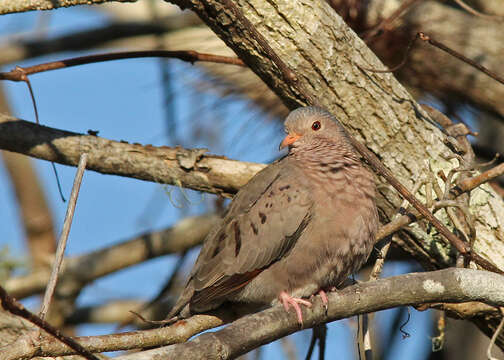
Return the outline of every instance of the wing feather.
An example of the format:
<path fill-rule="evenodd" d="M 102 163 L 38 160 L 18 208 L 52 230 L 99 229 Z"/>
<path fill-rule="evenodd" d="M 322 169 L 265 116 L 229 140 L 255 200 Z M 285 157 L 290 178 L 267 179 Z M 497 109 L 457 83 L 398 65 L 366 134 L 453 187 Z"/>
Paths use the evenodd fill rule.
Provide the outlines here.
<path fill-rule="evenodd" d="M 294 245 L 309 221 L 310 208 L 312 204 L 309 194 L 301 192 L 295 177 L 302 174 L 284 170 L 288 165 L 283 160 L 269 166 L 255 176 L 235 197 L 219 229 L 211 233 L 206 240 L 192 273 L 191 279 L 194 293 L 190 301 L 191 305 L 201 309 L 213 307 L 224 300 L 231 293 L 240 289 L 266 268 L 286 255 Z"/>

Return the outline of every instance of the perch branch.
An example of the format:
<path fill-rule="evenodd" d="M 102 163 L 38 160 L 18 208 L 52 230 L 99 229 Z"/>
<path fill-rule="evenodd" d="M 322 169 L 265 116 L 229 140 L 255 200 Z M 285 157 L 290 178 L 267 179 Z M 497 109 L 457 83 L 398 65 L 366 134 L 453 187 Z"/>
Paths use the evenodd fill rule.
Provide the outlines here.
<path fill-rule="evenodd" d="M 479 301 L 496 306 L 504 306 L 504 292 L 494 290 L 504 288 L 504 277 L 497 274 L 478 270 L 454 268 L 437 271 L 402 275 L 358 284 L 328 294 L 329 306 L 326 315 L 320 299 L 316 300 L 313 307 L 303 310 L 304 323 L 306 328 L 331 321 L 399 306 L 417 305 L 425 303 L 438 302 L 461 303 L 471 301 Z M 141 360 L 152 359 L 156 355 L 166 358 L 179 358 L 183 359 L 200 358 L 203 354 L 205 358 L 234 358 L 259 346 L 300 330 L 296 316 L 292 313 L 287 313 L 280 305 L 257 313 L 239 318 L 227 327 L 215 333 L 206 333 L 187 343 L 147 351 L 119 357 L 120 360 L 136 359 Z M 99 352 L 159 346 L 185 341 L 195 334 L 234 320 L 236 316 L 227 308 L 208 315 L 197 315 L 167 327 L 150 330 L 100 336 L 75 338 L 90 351 Z M 70 349 L 58 343 L 49 341 L 41 343 L 40 356 L 59 356 L 73 353 Z M 9 348 L 15 348 L 18 344 L 14 344 Z"/>

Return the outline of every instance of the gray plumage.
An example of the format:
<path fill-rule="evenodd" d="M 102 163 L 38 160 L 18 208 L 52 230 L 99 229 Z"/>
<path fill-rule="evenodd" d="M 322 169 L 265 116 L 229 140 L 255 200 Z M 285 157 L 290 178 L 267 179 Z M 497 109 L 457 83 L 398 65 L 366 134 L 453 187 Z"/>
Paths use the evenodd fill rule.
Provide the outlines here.
<path fill-rule="evenodd" d="M 368 257 L 373 247 L 378 224 L 378 218 L 375 203 L 375 186 L 373 176 L 362 164 L 339 123 L 331 114 L 321 108 L 307 107 L 291 111 L 285 122 L 285 129 L 288 134 L 280 146 L 289 146 L 289 154 L 258 173 L 237 194 L 220 224 L 210 232 L 206 239 L 183 292 L 168 317 L 186 318 L 192 314 L 208 311 L 216 308 L 226 301 L 250 303 L 265 306 L 277 303 L 280 298 L 286 307 L 285 299 L 307 298 L 320 290 L 336 286 L 361 267 Z"/>

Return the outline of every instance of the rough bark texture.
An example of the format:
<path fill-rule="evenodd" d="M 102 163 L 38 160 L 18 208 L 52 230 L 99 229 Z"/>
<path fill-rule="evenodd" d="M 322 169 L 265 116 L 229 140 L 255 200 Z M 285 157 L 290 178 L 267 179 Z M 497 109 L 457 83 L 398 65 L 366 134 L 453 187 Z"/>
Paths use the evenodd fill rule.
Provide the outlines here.
<path fill-rule="evenodd" d="M 502 19 L 490 19 L 476 16 L 448 4 L 432 1 L 419 1 L 404 16 L 393 22 L 383 35 L 369 42 L 370 47 L 388 66 L 394 66 L 402 60 L 409 42 L 418 31 L 423 31 L 449 46 L 490 69 L 499 72 L 501 59 L 504 54 L 504 46 L 501 40 Z M 206 27 L 194 27 L 195 23 L 185 15 L 173 15 L 161 24 L 143 23 L 121 23 L 91 31 L 79 32 L 57 38 L 33 41 L 16 41 L 1 47 L 0 64 L 15 62 L 41 55 L 71 49 L 87 49 L 91 46 L 107 45 L 114 47 L 155 48 L 159 43 L 159 38 L 140 35 L 167 32 L 164 37 L 166 46 L 175 49 L 197 49 L 201 51 L 229 54 L 229 50 L 224 47 Z M 395 73 L 402 83 L 419 94 L 429 93 L 451 103 L 456 99 L 504 116 L 504 106 L 500 100 L 504 95 L 504 87 L 500 84 L 473 68 L 429 45 L 418 42 L 413 48 L 408 63 Z M 205 68 L 218 77 L 227 81 L 227 89 L 237 90 L 251 98 L 259 105 L 277 115 L 285 115 L 286 109 L 278 104 L 276 100 L 248 70 L 203 64 Z M 366 6 L 357 7 L 351 16 L 348 11 L 353 2 L 349 0 L 328 0 L 356 32 L 363 33 L 391 14 L 402 2 L 395 0 L 371 0 L 366 2 Z M 501 1 L 475 0 L 471 2 L 478 10 L 491 14 L 503 14 L 504 8 Z M 12 12 L 31 10 L 35 4 L 28 1 L 9 1 L 4 4 L 17 4 L 10 7 Z M 61 3 L 67 5 L 80 5 L 79 1 Z M 180 31 L 172 31 L 178 26 Z"/>
<path fill-rule="evenodd" d="M 258 0 L 253 2 L 238 1 L 245 16 L 253 22 L 277 54 L 296 72 L 299 82 L 340 118 L 347 128 L 383 159 L 384 163 L 410 188 L 426 168 L 424 159 L 432 159 L 435 170 L 442 169 L 445 173 L 458 162 L 444 160 L 442 156 L 451 152 L 443 143 L 444 135 L 429 123 L 419 107 L 391 75 L 371 73 L 359 70 L 356 64 L 371 68 L 384 68 L 325 3 L 305 1 L 276 1 L 264 2 Z M 417 28 L 450 45 L 472 58 L 483 60 L 485 65 L 495 69 L 502 55 L 499 33 L 487 24 L 475 24 L 482 19 L 466 16 L 453 8 L 432 2 L 422 2 L 406 18 L 410 23 L 408 29 Z M 399 75 L 405 83 L 441 93 L 450 88 L 446 82 L 453 79 L 453 91 L 465 99 L 464 95 L 475 98 L 474 102 L 502 114 L 502 86 L 491 82 L 482 75 L 453 59 L 449 59 L 438 50 L 424 44 L 412 53 L 411 67 Z M 264 79 L 271 85 L 290 108 L 305 102 L 294 86 L 288 85 L 250 33 L 221 3 L 177 0 L 173 2 L 196 9 L 202 18 Z M 476 250 L 502 268 L 504 263 L 503 226 L 504 210 L 502 201 L 489 187 L 472 191 L 471 206 L 477 230 Z M 425 264 L 436 267 L 453 264 L 454 255 L 438 237 L 425 231 L 425 224 L 410 226 L 402 246 Z M 187 176 L 182 185 L 205 191 L 231 193 L 241 185 L 235 184 L 223 190 L 206 182 L 201 186 L 202 178 L 190 181 L 191 174 L 176 170 L 175 174 L 163 175 L 172 183 L 181 176 Z M 391 187 L 382 187 L 380 205 L 384 218 L 391 218 L 400 202 Z M 67 134 L 49 144 L 26 147 L 24 152 L 33 155 L 40 150 L 50 157 L 59 158 L 49 149 L 55 144 L 73 137 Z M 137 145 L 124 144 L 128 150 L 127 156 L 142 162 L 145 149 Z M 494 320 L 479 318 L 474 321 L 489 335 L 495 328 Z M 78 154 L 65 154 L 65 161 L 76 163 Z M 175 156 L 168 159 L 180 170 L 180 159 Z M 18 2 L 27 10 L 37 8 L 29 2 Z M 188 154 L 188 167 L 193 165 L 193 155 Z M 454 27 L 462 35 L 454 37 Z M 164 152 L 159 151 L 160 159 L 166 156 Z M 160 181 L 158 176 L 147 180 Z M 62 2 L 62 7 L 72 2 Z M 14 3 L 9 1 L 0 7 Z"/>
<path fill-rule="evenodd" d="M 88 153 L 87 169 L 103 173 L 134 177 L 138 179 L 174 185 L 217 194 L 228 197 L 233 194 L 242 186 L 258 171 L 264 168 L 264 164 L 247 163 L 230 160 L 217 156 L 205 155 L 206 149 L 187 149 L 135 144 L 108 140 L 97 136 L 80 134 L 47 127 L 16 119 L 0 113 L 0 148 L 11 151 L 67 165 L 76 166 L 82 153 Z"/>

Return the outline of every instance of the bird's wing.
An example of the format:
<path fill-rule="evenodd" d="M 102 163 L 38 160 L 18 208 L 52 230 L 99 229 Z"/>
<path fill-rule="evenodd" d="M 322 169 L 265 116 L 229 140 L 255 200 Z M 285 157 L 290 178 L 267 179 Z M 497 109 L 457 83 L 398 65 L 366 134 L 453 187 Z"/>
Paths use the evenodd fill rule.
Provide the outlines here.
<path fill-rule="evenodd" d="M 263 270 L 284 256 L 293 246 L 309 222 L 312 201 L 307 191 L 303 191 L 296 178 L 301 174 L 288 164 L 289 160 L 285 159 L 269 166 L 259 173 L 237 194 L 219 228 L 213 231 L 206 240 L 189 280 L 194 290 L 190 303 L 204 309 L 206 304 L 215 303 L 229 294 L 243 287 Z"/>

